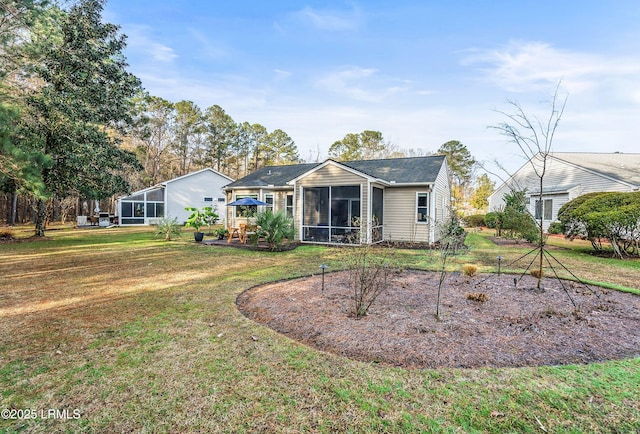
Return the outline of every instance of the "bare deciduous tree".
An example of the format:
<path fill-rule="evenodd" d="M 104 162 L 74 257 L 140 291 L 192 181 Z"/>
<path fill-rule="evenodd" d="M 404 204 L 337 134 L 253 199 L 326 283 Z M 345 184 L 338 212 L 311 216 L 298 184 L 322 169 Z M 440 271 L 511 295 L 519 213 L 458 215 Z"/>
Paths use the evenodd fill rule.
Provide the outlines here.
<path fill-rule="evenodd" d="M 539 228 L 538 253 L 538 290 L 541 286 L 543 259 L 543 252 L 546 240 L 544 236 L 543 223 L 543 184 L 549 158 L 552 151 L 553 140 L 564 111 L 568 97 L 560 98 L 559 94 L 560 82 L 559 82 L 550 102 L 550 112 L 547 119 L 542 121 L 534 115 L 528 114 L 518 102 L 509 100 L 508 104 L 514 109 L 512 114 L 502 111 L 497 111 L 508 119 L 508 120 L 490 128 L 496 129 L 518 147 L 528 161 L 539 182 L 538 201 L 536 205 L 540 207 L 538 223 Z"/>

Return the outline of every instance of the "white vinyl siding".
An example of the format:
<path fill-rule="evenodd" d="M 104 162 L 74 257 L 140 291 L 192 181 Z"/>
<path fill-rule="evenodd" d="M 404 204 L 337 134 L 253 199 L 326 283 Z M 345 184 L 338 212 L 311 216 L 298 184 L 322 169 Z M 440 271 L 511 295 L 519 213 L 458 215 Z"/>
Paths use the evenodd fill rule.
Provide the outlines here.
<path fill-rule="evenodd" d="M 548 157 L 546 170 L 543 180 L 543 200 L 552 200 L 552 214 L 550 219 L 543 219 L 543 226 L 546 231 L 551 222 L 557 220 L 557 213 L 561 206 L 565 203 L 584 194 L 592 192 L 621 192 L 632 191 L 629 185 L 560 160 Z M 505 183 L 500 186 L 490 197 L 489 207 L 490 211 L 496 211 L 504 207 L 504 196 L 512 190 L 520 191 L 525 190 L 530 198 L 529 210 L 535 216 L 535 202 L 539 199 L 540 179 L 535 173 L 531 165 L 528 161 Z M 540 166 L 540 160 L 535 159 L 536 164 Z"/>

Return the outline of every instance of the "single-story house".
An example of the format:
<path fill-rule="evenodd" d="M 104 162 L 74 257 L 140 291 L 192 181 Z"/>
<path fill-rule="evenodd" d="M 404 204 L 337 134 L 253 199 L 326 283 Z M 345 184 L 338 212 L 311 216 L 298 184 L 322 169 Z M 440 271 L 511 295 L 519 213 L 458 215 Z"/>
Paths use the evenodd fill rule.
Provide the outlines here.
<path fill-rule="evenodd" d="M 448 215 L 451 197 L 448 166 L 445 156 L 428 156 L 423 157 L 339 162 L 329 159 L 321 163 L 312 163 L 265 167 L 226 186 L 227 201 L 231 202 L 244 197 L 250 197 L 266 202 L 267 206 L 228 207 L 227 220 L 232 226 L 246 221 L 259 209 L 270 208 L 275 212 L 283 210 L 294 219 L 296 237 L 300 242 L 321 243 L 374 243 L 382 241 L 435 242 L 437 238 L 436 225 Z"/>
<path fill-rule="evenodd" d="M 116 205 L 119 224 L 124 226 L 131 225 L 145 225 L 156 224 L 163 218 L 176 218 L 179 223 L 184 224 L 190 214 L 184 207 L 192 207 L 201 208 L 207 206 L 211 206 L 215 208 L 223 221 L 226 216 L 226 196 L 223 188 L 233 179 L 210 168 L 206 168 L 158 184 L 148 188 L 118 198 Z"/>
<path fill-rule="evenodd" d="M 618 153 L 567 153 L 551 153 L 547 155 L 547 163 L 542 185 L 542 202 L 540 202 L 540 178 L 534 173 L 534 167 L 540 168 L 543 161 L 541 154 L 537 154 L 520 168 L 489 197 L 489 210 L 498 210 L 505 206 L 504 197 L 508 192 L 526 190 L 526 194 L 529 210 L 536 219 L 542 218 L 545 231 L 553 221 L 557 221 L 558 212 L 562 205 L 575 198 L 587 193 L 596 192 L 627 192 L 638 191 L 640 187 L 640 154 Z"/>

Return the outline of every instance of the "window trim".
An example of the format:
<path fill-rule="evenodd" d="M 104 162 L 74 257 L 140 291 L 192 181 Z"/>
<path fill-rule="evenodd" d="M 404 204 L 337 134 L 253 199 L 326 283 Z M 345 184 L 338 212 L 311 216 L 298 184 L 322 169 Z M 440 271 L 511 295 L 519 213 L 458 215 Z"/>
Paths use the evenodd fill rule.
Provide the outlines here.
<path fill-rule="evenodd" d="M 294 208 L 295 210 L 294 201 L 294 195 L 292 192 L 291 194 L 287 193 L 285 199 L 285 214 L 290 217 L 294 218 Z M 289 205 L 289 198 L 291 198 L 291 205 Z"/>
<path fill-rule="evenodd" d="M 416 224 L 430 224 L 430 209 L 429 205 L 430 199 L 430 192 L 426 191 L 417 191 L 415 197 L 416 198 L 415 205 L 415 211 L 414 215 Z M 426 216 L 425 220 L 419 220 L 419 208 L 426 208 L 425 216 Z M 419 199 L 421 195 L 426 195 L 426 206 L 419 206 Z"/>
<path fill-rule="evenodd" d="M 553 221 L 553 198 L 548 199 L 544 198 L 541 200 L 537 197 L 534 203 L 534 216 L 535 220 L 539 220 L 542 218 L 543 221 Z M 539 204 L 540 202 L 542 202 L 540 207 Z M 549 218 L 546 218 L 548 213 Z"/>
<path fill-rule="evenodd" d="M 274 193 L 265 193 L 264 196 L 264 202 L 268 204 L 264 206 L 265 211 L 269 209 L 271 209 L 272 212 L 274 212 L 275 201 L 275 197 Z M 271 200 L 271 202 L 269 205 L 268 198 L 272 199 Z"/>

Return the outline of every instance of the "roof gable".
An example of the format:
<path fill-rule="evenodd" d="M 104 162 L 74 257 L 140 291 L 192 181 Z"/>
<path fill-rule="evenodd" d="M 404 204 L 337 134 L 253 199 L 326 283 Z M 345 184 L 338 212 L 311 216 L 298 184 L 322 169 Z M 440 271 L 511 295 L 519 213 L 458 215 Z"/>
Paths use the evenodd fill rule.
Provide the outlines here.
<path fill-rule="evenodd" d="M 337 161 L 332 159 L 328 159 L 323 162 L 308 170 L 302 173 L 297 177 L 289 181 L 289 184 L 292 184 L 297 181 L 303 178 L 311 175 L 321 169 L 325 167 L 330 165 L 338 167 L 357 176 L 365 178 L 369 178 L 371 180 L 375 180 L 372 177 L 347 165 L 342 162 Z"/>
<path fill-rule="evenodd" d="M 164 185 L 190 177 L 208 171 L 225 179 L 231 181 L 234 179 L 217 171 L 211 168 L 206 168 L 200 170 L 183 175 L 166 181 L 159 183 L 163 185 Z"/>
<path fill-rule="evenodd" d="M 428 184 L 435 182 L 446 159 L 444 155 L 436 155 L 437 156 L 397 158 L 374 160 L 362 160 L 341 162 L 330 159 L 326 160 L 322 163 L 309 163 L 280 166 L 268 166 L 260 169 L 238 180 L 227 185 L 226 188 L 252 187 L 282 187 L 295 180 L 308 175 L 329 164 L 334 164 L 342 167 L 347 170 L 364 177 L 393 184 L 417 184 L 421 183 Z"/>

